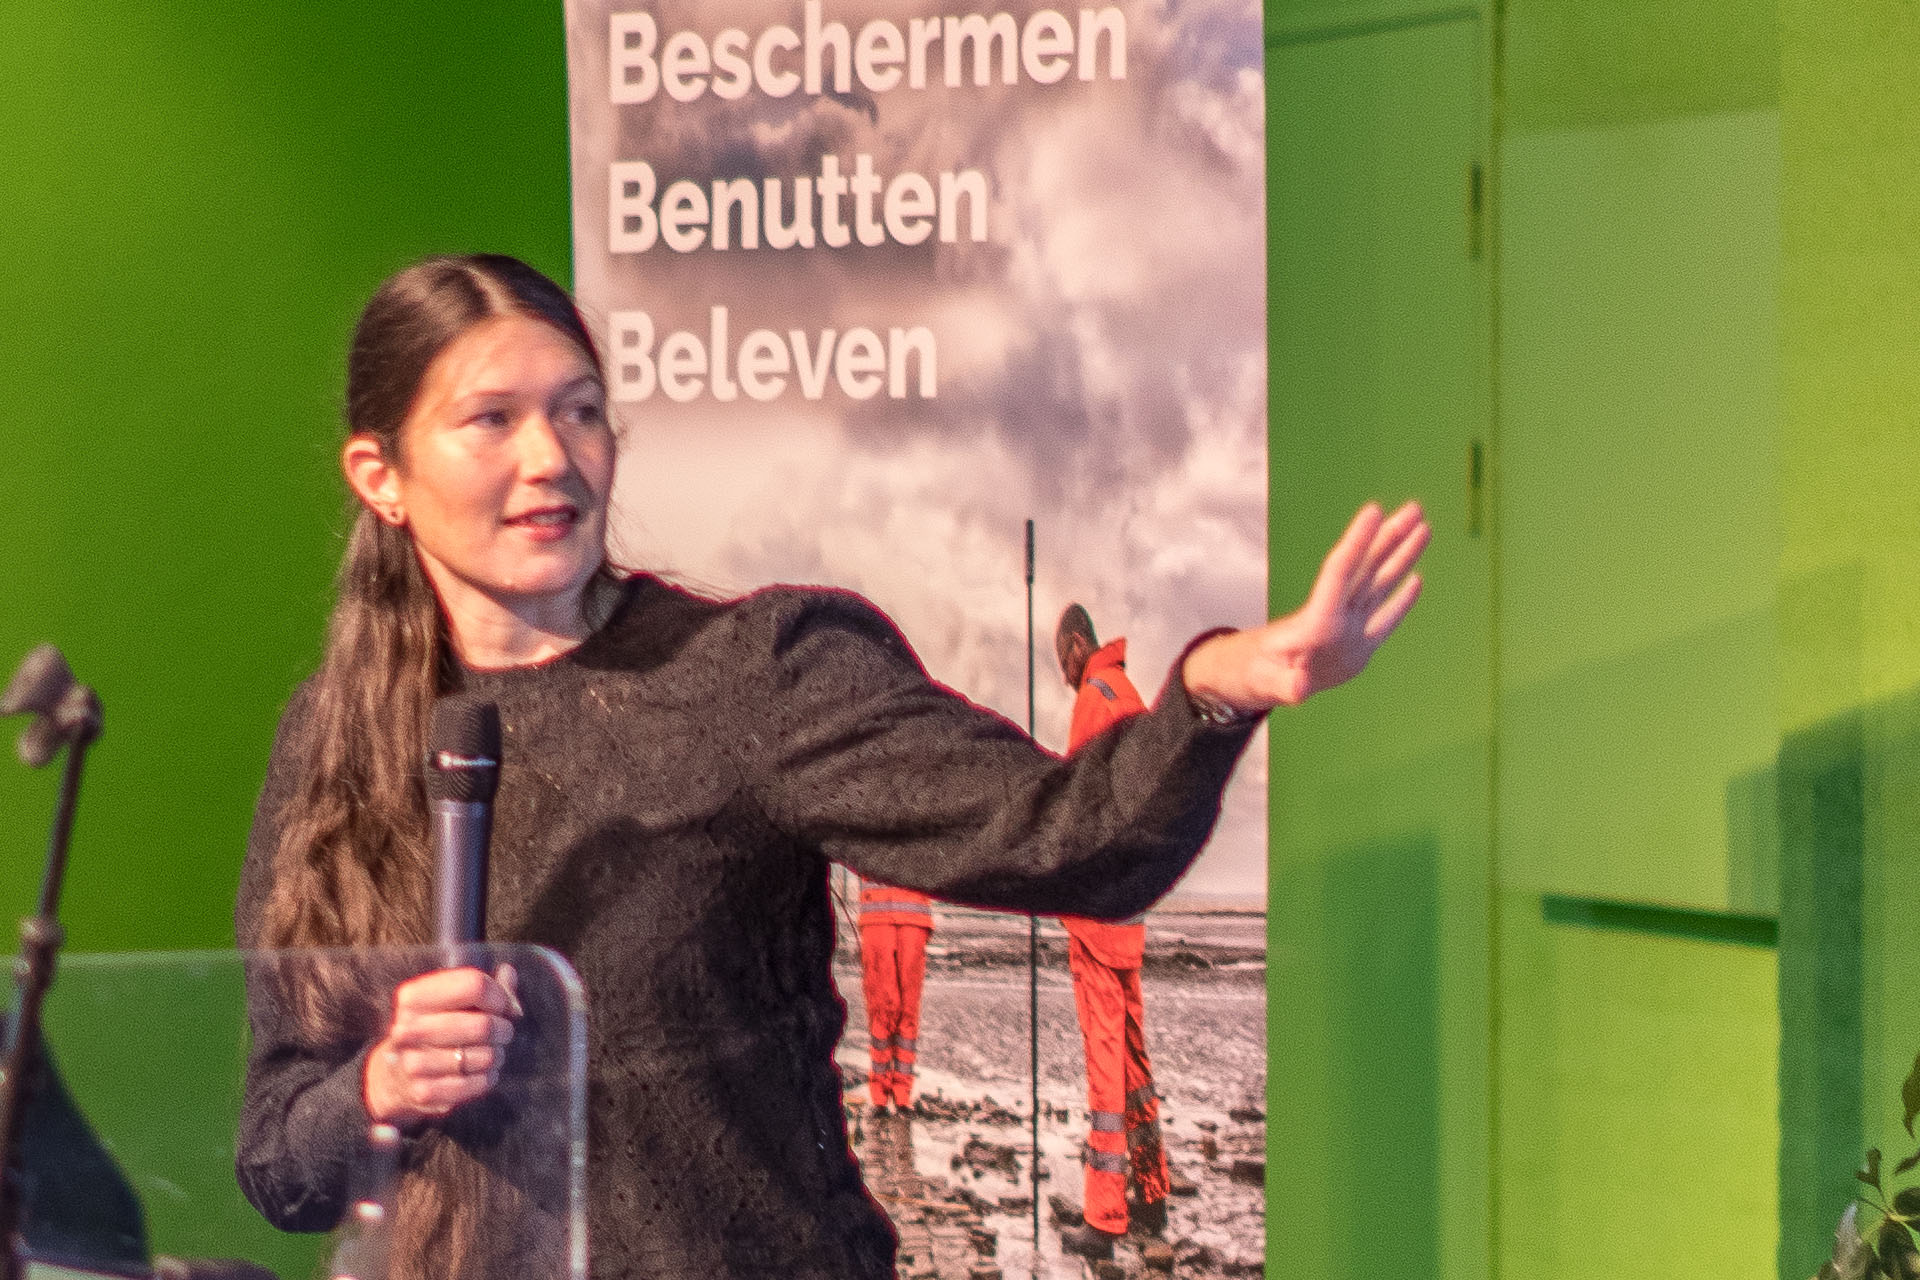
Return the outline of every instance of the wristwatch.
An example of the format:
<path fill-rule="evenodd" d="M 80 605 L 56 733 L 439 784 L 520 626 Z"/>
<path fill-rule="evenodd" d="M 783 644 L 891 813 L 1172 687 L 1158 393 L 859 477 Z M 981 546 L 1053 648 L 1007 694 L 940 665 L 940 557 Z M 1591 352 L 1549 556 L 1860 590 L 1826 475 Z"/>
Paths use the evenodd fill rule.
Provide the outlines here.
<path fill-rule="evenodd" d="M 1182 688 L 1190 706 L 1202 723 L 1214 728 L 1230 728 L 1244 725 L 1260 718 L 1265 713 L 1241 711 L 1217 700 L 1195 692 L 1186 686 L 1182 677 Z M 1187 655 L 1206 641 L 1217 636 L 1234 633 L 1235 627 L 1217 627 L 1201 633 L 1189 642 L 1176 662 L 1176 670 L 1183 672 Z"/>
<path fill-rule="evenodd" d="M 1190 705 L 1201 722 L 1215 728 L 1228 728 L 1241 726 L 1257 720 L 1263 713 L 1239 710 L 1216 700 L 1189 690 L 1185 692 Z"/>

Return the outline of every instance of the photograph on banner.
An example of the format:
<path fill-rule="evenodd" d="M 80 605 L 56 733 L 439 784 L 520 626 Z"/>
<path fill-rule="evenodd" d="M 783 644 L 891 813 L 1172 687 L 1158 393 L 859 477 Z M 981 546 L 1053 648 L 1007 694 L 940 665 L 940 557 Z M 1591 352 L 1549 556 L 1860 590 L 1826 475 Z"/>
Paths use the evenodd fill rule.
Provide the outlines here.
<path fill-rule="evenodd" d="M 1203 629 L 1257 623 L 1266 612 L 1267 461 L 1262 16 L 1250 0 L 1050 8 L 1040 4 L 567 0 L 575 288 L 602 345 L 623 445 L 610 533 L 615 559 L 721 596 L 780 582 L 836 585 L 865 595 L 897 623 L 933 677 L 1062 751 L 1159 695 L 1184 646 Z M 1264 1251 L 1266 743 L 1261 733 L 1238 770 L 1211 842 L 1173 894 L 1132 924 L 1040 921 L 973 910 L 834 875 L 843 918 L 835 975 L 849 1015 L 841 1051 L 849 1124 L 869 1185 L 900 1227 L 902 1275 L 1080 1274 L 1103 1253 L 1126 1272 L 1257 1274 Z M 1037 1179 L 1031 1129 L 1036 1091 L 1042 1123 Z"/>

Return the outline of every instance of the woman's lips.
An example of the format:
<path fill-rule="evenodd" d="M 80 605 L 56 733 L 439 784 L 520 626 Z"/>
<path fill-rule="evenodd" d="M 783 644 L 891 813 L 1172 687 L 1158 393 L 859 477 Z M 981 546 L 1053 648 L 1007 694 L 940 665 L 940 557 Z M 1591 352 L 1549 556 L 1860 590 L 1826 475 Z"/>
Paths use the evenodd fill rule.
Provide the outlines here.
<path fill-rule="evenodd" d="M 507 526 L 519 529 L 539 541 L 556 540 L 566 537 L 581 519 L 578 509 L 568 505 L 537 508 L 508 518 L 504 522 Z"/>

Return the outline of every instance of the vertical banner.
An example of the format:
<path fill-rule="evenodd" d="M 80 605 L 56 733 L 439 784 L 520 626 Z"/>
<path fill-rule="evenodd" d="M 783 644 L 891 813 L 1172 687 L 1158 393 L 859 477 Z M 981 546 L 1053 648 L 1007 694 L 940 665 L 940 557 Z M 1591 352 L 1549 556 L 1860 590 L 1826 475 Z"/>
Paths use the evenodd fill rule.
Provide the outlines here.
<path fill-rule="evenodd" d="M 1024 725 L 1028 717 L 1024 522 L 1036 522 L 1036 737 L 1065 751 L 1076 697 L 1055 657 L 1055 622 L 1076 602 L 1149 703 L 1193 634 L 1264 617 L 1267 561 L 1264 152 L 1261 8 L 1250 0 L 1057 7 L 939 3 L 568 0 L 575 279 L 583 309 L 602 340 L 623 443 L 612 529 L 615 558 L 723 594 L 778 581 L 834 584 L 863 593 L 895 619 L 935 678 Z M 1137 982 L 1144 999 L 1105 1005 L 1057 922 L 1045 922 L 1041 988 L 1042 1232 L 1036 1257 L 1031 1223 L 1026 921 L 938 905 L 903 929 L 926 956 L 920 1025 L 871 1039 L 857 929 L 842 930 L 850 1123 L 870 1184 L 901 1226 L 903 1275 L 1082 1274 L 1074 1230 L 1104 1212 L 1093 1169 L 1124 1167 L 1132 1195 L 1165 1205 L 1167 1225 L 1104 1241 L 1127 1270 L 1176 1261 L 1182 1275 L 1255 1275 L 1263 1253 L 1265 735 L 1236 777 L 1218 833 L 1186 881 L 1146 919 L 1144 958 L 1101 969 L 1100 982 Z M 1135 1041 L 1118 1102 L 1102 1103 L 1095 1040 Z M 1153 1150 L 1165 1151 L 1170 1200 L 1152 1178 Z M 889 1070 L 900 1076 L 896 1105 L 878 1106 Z"/>

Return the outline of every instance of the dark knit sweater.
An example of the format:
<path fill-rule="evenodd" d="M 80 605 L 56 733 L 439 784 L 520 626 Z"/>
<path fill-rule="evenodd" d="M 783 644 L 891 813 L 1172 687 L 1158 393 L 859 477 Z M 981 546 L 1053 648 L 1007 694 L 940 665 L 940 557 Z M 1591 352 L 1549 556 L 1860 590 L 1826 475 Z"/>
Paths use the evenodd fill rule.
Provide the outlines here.
<path fill-rule="evenodd" d="M 737 1277 L 851 1280 L 893 1275 L 894 1232 L 863 1186 L 846 1137 L 834 1051 L 845 1016 L 829 970 L 835 932 L 826 866 L 836 860 L 871 878 L 977 906 L 1115 918 L 1137 913 L 1176 882 L 1212 829 L 1222 788 L 1251 731 L 1203 724 L 1175 682 L 1156 706 L 1062 761 L 1009 723 L 932 682 L 894 628 L 866 602 L 842 592 L 780 588 L 716 603 L 640 577 L 608 624 L 571 653 L 538 666 L 467 674 L 467 690 L 498 701 L 505 735 L 488 886 L 489 938 L 543 944 L 564 953 L 581 975 L 589 998 L 589 1211 L 591 1271 L 596 1280 Z M 361 1056 L 327 1062 L 292 1052 L 270 1006 L 257 999 L 238 1168 L 246 1194 L 272 1221 L 292 1229 L 327 1229 L 344 1212 L 346 1166 L 367 1122 L 360 1095 Z M 281 814 L 294 782 L 303 700 L 296 694 L 274 746 L 235 913 L 242 946 L 256 940 Z"/>

